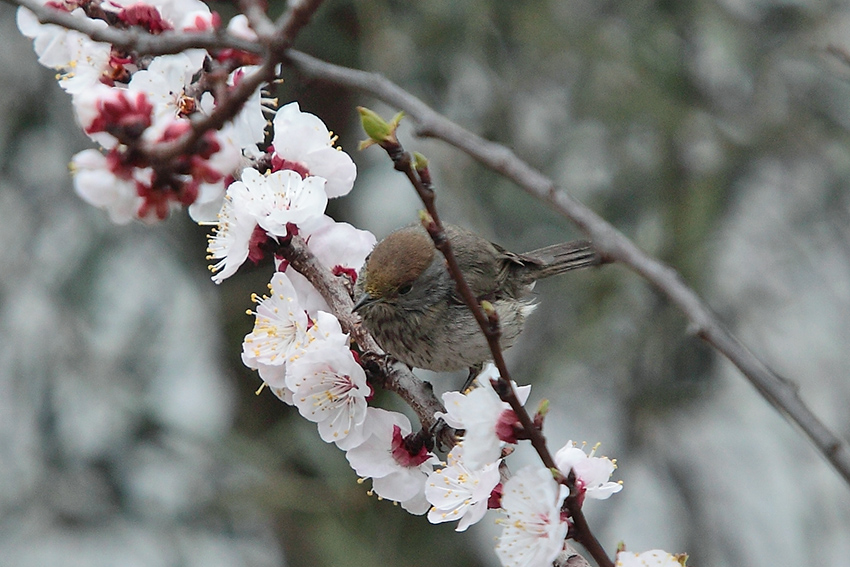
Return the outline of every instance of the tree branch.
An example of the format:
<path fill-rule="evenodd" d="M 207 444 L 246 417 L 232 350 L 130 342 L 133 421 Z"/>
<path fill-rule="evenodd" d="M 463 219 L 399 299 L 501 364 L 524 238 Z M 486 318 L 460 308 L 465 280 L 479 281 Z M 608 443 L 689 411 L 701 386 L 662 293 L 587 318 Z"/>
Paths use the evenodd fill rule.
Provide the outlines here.
<path fill-rule="evenodd" d="M 477 136 L 439 114 L 422 101 L 379 74 L 338 66 L 291 49 L 286 53 L 289 64 L 305 76 L 362 91 L 402 110 L 417 123 L 417 135 L 440 139 L 478 160 L 482 164 L 512 180 L 524 190 L 573 222 L 594 241 L 594 245 L 608 261 L 617 261 L 630 268 L 653 285 L 684 313 L 690 322 L 692 332 L 704 340 L 734 364 L 769 403 L 799 427 L 846 481 L 850 484 L 850 449 L 846 443 L 826 427 L 799 397 L 796 385 L 782 378 L 744 346 L 739 339 L 726 328 L 674 269 L 644 252 L 608 222 L 559 187 L 550 179 L 519 158 L 508 148 Z"/>
<path fill-rule="evenodd" d="M 267 44 L 272 41 L 276 31 L 274 24 L 269 18 L 266 12 L 267 3 L 263 0 L 239 0 L 238 5 L 241 12 L 245 15 L 250 27 L 257 35 L 261 43 Z"/>
<path fill-rule="evenodd" d="M 192 129 L 185 135 L 173 142 L 158 144 L 146 152 L 153 161 L 162 161 L 182 154 L 190 150 L 207 131 L 219 129 L 238 114 L 246 102 L 262 84 L 272 81 L 276 75 L 276 70 L 298 33 L 309 21 L 323 0 L 293 0 L 286 11 L 275 25 L 271 26 L 266 15 L 259 9 L 256 2 L 242 2 L 262 43 L 267 44 L 264 60 L 259 69 L 246 76 L 230 90 L 226 92 L 226 96 L 208 116 L 192 121 Z"/>
<path fill-rule="evenodd" d="M 77 17 L 67 12 L 50 7 L 35 0 L 3 0 L 10 4 L 25 7 L 34 13 L 39 21 L 44 24 L 54 24 L 70 30 L 74 30 L 86 35 L 95 41 L 109 43 L 122 50 L 135 52 L 141 55 L 164 55 L 180 53 L 188 49 L 201 48 L 211 50 L 230 48 L 257 54 L 262 53 L 262 46 L 254 42 L 235 37 L 224 31 L 202 32 L 191 32 L 165 31 L 156 35 L 145 32 L 138 28 L 124 29 L 102 26 L 94 19 Z"/>
<path fill-rule="evenodd" d="M 36 0 L 5 0 L 31 10 L 42 23 L 54 24 L 83 33 L 96 41 L 108 43 L 125 50 L 148 55 L 161 55 L 178 53 L 191 48 L 219 49 L 231 48 L 264 55 L 263 61 L 258 69 L 244 77 L 218 101 L 215 110 L 207 116 L 191 120 L 191 130 L 176 140 L 146 148 L 141 150 L 153 164 L 165 164 L 171 159 L 190 151 L 206 132 L 220 128 L 237 115 L 246 102 L 261 85 L 275 79 L 277 67 L 299 32 L 309 21 L 323 0 L 294 0 L 276 24 L 272 24 L 256 2 L 243 1 L 242 6 L 260 40 L 256 42 L 242 40 L 222 31 L 189 33 L 177 31 L 168 31 L 158 34 L 147 33 L 137 28 L 120 29 L 109 26 L 105 27 L 98 20 L 73 16 L 69 13 L 41 4 Z"/>
<path fill-rule="evenodd" d="M 281 15 L 275 25 L 279 31 L 279 38 L 277 47 L 281 50 L 277 55 L 281 60 L 285 55 L 284 50 L 291 46 L 300 30 L 309 23 L 313 15 L 318 9 L 323 0 L 290 0 L 287 10 Z"/>
<path fill-rule="evenodd" d="M 486 339 L 499 375 L 498 379 L 491 381 L 494 389 L 502 401 L 508 403 L 522 427 L 524 435 L 531 443 L 544 465 L 551 471 L 556 481 L 568 487 L 570 494 L 564 503 L 573 521 L 572 537 L 584 546 L 600 567 L 614 567 L 613 563 L 592 531 L 583 514 L 581 499 L 577 489 L 575 472 L 571 469 L 567 476 L 561 474 L 549 450 L 545 437 L 517 396 L 504 358 L 500 340 L 501 335 L 498 314 L 491 306 L 488 310 L 475 296 L 466 280 L 454 254 L 451 243 L 445 232 L 436 207 L 436 199 L 427 165 L 422 164 L 414 167 L 411 155 L 404 150 L 394 132 L 383 140 L 375 140 L 387 153 L 393 162 L 395 169 L 405 174 L 425 206 L 429 218 L 423 219 L 423 223 L 435 246 L 444 256 L 447 268 L 466 306 L 470 310 Z"/>
<path fill-rule="evenodd" d="M 266 59 L 259 68 L 242 78 L 232 89 L 224 91 L 217 101 L 217 105 L 214 110 L 204 117 L 191 119 L 191 129 L 187 133 L 173 141 L 154 144 L 144 149 L 144 153 L 152 163 L 165 163 L 173 158 L 189 152 L 206 132 L 220 129 L 240 112 L 249 98 L 264 84 L 273 80 L 276 74 L 276 67 L 278 63 L 272 59 Z"/>

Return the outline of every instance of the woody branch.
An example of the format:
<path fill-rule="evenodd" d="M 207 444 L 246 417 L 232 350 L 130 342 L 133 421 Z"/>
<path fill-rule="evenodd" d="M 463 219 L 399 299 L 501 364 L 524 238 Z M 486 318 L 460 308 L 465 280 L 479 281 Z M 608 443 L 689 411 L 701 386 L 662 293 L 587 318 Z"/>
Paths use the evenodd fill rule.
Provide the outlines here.
<path fill-rule="evenodd" d="M 456 259 L 449 239 L 446 234 L 436 206 L 436 198 L 426 160 L 421 156 L 412 157 L 397 140 L 396 131 L 401 114 L 389 123 L 384 122 L 376 115 L 367 109 L 359 108 L 365 127 L 372 141 L 384 149 L 393 162 L 395 169 L 405 174 L 426 208 L 426 213 L 422 215 L 422 223 L 433 241 L 435 246 L 444 256 L 447 268 L 464 302 L 473 315 L 488 343 L 499 377 L 493 381 L 493 387 L 501 399 L 509 404 L 521 426 L 523 436 L 529 440 L 543 463 L 552 473 L 556 481 L 567 486 L 570 492 L 564 505 L 573 521 L 572 537 L 582 545 L 601 567 L 613 567 L 613 563 L 592 531 L 583 513 L 574 471 L 565 476 L 559 470 L 548 448 L 541 426 L 537 424 L 517 397 L 503 354 L 500 342 L 501 335 L 498 314 L 489 303 L 476 298 L 465 278 Z"/>

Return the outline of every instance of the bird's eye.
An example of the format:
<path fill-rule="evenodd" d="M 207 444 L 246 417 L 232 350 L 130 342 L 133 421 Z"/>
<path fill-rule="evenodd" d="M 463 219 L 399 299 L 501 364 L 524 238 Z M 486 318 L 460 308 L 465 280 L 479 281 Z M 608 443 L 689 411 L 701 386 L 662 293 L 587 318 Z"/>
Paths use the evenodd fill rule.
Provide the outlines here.
<path fill-rule="evenodd" d="M 397 290 L 400 295 L 404 295 L 410 292 L 412 288 L 412 283 L 408 283 L 403 285 Z"/>

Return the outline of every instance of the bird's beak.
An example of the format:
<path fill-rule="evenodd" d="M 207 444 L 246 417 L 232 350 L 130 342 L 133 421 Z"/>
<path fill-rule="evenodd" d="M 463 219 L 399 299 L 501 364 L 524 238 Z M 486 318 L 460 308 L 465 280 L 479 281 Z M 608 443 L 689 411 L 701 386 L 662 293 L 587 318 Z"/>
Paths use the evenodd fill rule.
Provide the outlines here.
<path fill-rule="evenodd" d="M 352 308 L 352 312 L 357 312 L 361 308 L 365 306 L 369 305 L 379 300 L 379 299 L 373 297 L 367 293 L 364 293 L 356 302 Z"/>

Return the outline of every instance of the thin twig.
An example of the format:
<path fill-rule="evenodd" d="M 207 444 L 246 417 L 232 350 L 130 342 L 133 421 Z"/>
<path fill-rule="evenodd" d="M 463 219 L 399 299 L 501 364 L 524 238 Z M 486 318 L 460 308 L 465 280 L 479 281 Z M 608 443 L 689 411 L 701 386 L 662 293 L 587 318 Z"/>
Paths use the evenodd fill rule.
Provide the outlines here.
<path fill-rule="evenodd" d="M 548 448 L 545 437 L 517 396 L 504 358 L 500 340 L 501 335 L 495 310 L 487 314 L 481 303 L 472 291 L 458 263 L 438 213 L 434 191 L 430 183 L 430 175 L 425 167 L 421 170 L 414 169 L 411 157 L 394 136 L 378 143 L 388 153 L 394 164 L 395 169 L 405 174 L 425 206 L 429 218 L 422 221 L 435 246 L 444 256 L 447 268 L 464 302 L 473 315 L 488 343 L 499 377 L 493 381 L 494 389 L 502 400 L 508 403 L 522 426 L 524 436 L 529 440 L 544 464 L 554 475 L 556 481 L 567 486 L 571 492 L 565 503 L 573 522 L 573 538 L 584 546 L 600 567 L 613 567 L 613 563 L 592 531 L 583 514 L 581 501 L 577 489 L 575 472 L 571 470 L 566 477 L 560 472 Z"/>
<path fill-rule="evenodd" d="M 252 16 L 252 24 L 258 27 L 261 41 L 268 43 L 268 48 L 264 56 L 264 60 L 259 69 L 244 77 L 231 90 L 227 91 L 225 99 L 217 102 L 216 108 L 208 116 L 192 121 L 192 129 L 185 135 L 171 143 L 161 143 L 146 151 L 152 161 L 160 161 L 180 155 L 190 150 L 207 131 L 219 129 L 236 116 L 250 97 L 264 84 L 273 80 L 276 75 L 276 70 L 298 33 L 309 21 L 323 0 L 293 0 L 290 7 L 274 26 L 274 32 L 269 30 L 269 23 L 265 14 L 258 14 L 257 2 L 242 2 Z"/>
<path fill-rule="evenodd" d="M 258 69 L 242 78 L 221 100 L 217 100 L 217 106 L 208 116 L 191 120 L 191 130 L 176 140 L 165 143 L 159 143 L 142 151 L 153 164 L 162 164 L 173 158 L 189 152 L 207 131 L 219 129 L 235 117 L 258 88 L 275 78 L 277 65 L 282 61 L 299 32 L 309 21 L 323 0 L 295 0 L 276 24 L 272 25 L 255 2 L 242 2 L 261 41 L 251 42 L 241 40 L 221 31 L 188 33 L 171 31 L 153 35 L 136 28 L 120 29 L 102 25 L 99 21 L 88 18 L 81 18 L 39 3 L 35 0 L 5 0 L 30 9 L 42 23 L 50 23 L 81 32 L 96 41 L 106 42 L 126 50 L 142 54 L 153 54 L 158 55 L 178 53 L 190 48 L 220 49 L 226 47 L 264 55 L 264 60 Z"/>
<path fill-rule="evenodd" d="M 570 488 L 570 493 L 565 500 L 564 505 L 570 512 L 573 523 L 573 528 L 571 532 L 573 539 L 582 545 L 601 567 L 614 567 L 601 544 L 592 532 L 583 512 L 581 495 L 576 488 L 576 473 L 572 468 L 568 474 L 566 485 Z M 600 557 L 604 558 L 605 562 L 600 561 Z"/>
<path fill-rule="evenodd" d="M 404 173 L 411 183 L 422 201 L 430 217 L 430 222 L 423 223 L 435 246 L 444 256 L 450 274 L 455 282 L 457 290 L 474 317 L 486 339 L 492 354 L 494 363 L 503 379 L 510 385 L 509 372 L 506 365 L 500 343 L 501 332 L 497 314 L 487 315 L 466 281 L 455 256 L 436 207 L 434 191 L 429 182 L 426 184 L 412 167 L 410 156 L 399 144 L 396 152 L 390 152 L 396 169 Z"/>
<path fill-rule="evenodd" d="M 608 222 L 559 187 L 550 179 L 519 158 L 508 148 L 475 135 L 436 112 L 422 101 L 379 74 L 334 65 L 294 50 L 288 50 L 288 61 L 298 71 L 308 77 L 363 91 L 402 110 L 417 123 L 416 133 L 421 136 L 441 139 L 517 183 L 521 188 L 573 222 L 594 241 L 594 245 L 607 260 L 620 262 L 642 276 L 673 302 L 690 321 L 692 332 L 704 340 L 733 363 L 772 406 L 799 427 L 846 481 L 850 484 L 850 450 L 848 444 L 827 428 L 799 397 L 797 386 L 781 377 L 744 346 L 742 342 L 726 328 L 674 269 L 644 252 Z"/>
<path fill-rule="evenodd" d="M 308 24 L 312 17 L 321 5 L 322 0 L 291 0 L 286 11 L 280 17 L 275 25 L 280 32 L 277 47 L 281 52 L 277 54 L 281 60 L 286 56 L 283 51 L 294 43 L 296 37 L 302 28 Z"/>
<path fill-rule="evenodd" d="M 257 35 L 261 43 L 267 45 L 272 41 L 277 29 L 274 24 L 267 15 L 267 2 L 264 0 L 239 0 L 238 4 L 240 10 L 247 20 L 250 27 Z"/>
<path fill-rule="evenodd" d="M 156 35 L 145 32 L 139 28 L 121 29 L 103 25 L 97 20 L 73 16 L 67 12 L 50 7 L 35 0 L 3 0 L 7 3 L 24 7 L 32 11 L 42 24 L 53 24 L 83 33 L 95 41 L 111 44 L 124 51 L 131 51 L 141 55 L 164 55 L 180 53 L 189 49 L 199 48 L 213 50 L 229 48 L 257 54 L 262 53 L 263 49 L 259 43 L 238 38 L 224 31 L 200 32 L 191 32 L 165 31 Z"/>

